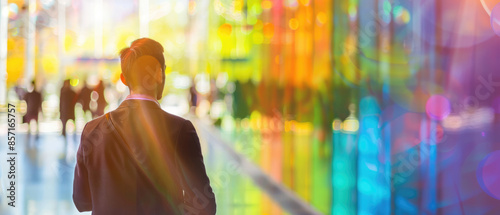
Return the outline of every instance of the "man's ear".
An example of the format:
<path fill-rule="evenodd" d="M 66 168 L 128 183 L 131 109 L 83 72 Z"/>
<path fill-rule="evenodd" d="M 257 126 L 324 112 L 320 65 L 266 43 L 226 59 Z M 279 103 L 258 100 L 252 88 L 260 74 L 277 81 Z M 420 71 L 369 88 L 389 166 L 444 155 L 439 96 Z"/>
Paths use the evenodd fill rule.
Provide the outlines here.
<path fill-rule="evenodd" d="M 163 81 L 163 71 L 160 66 L 158 66 L 155 73 L 155 79 L 158 83 L 162 83 Z"/>
<path fill-rule="evenodd" d="M 122 72 L 120 75 L 120 78 L 123 84 L 127 86 L 128 86 L 128 85 Z"/>

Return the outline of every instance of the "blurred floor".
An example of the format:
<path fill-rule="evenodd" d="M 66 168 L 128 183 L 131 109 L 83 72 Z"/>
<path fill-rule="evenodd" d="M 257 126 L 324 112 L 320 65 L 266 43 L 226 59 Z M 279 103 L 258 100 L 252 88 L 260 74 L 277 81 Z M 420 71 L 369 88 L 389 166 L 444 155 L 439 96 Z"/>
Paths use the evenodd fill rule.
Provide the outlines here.
<path fill-rule="evenodd" d="M 252 161 L 251 162 L 257 164 L 261 170 L 273 180 L 283 185 L 288 189 L 292 191 L 299 197 L 301 202 L 306 202 L 314 207 L 318 211 L 324 214 L 329 214 L 331 202 L 331 160 L 328 149 L 329 145 L 319 140 L 314 132 L 301 132 L 279 131 L 271 129 L 254 129 L 245 122 L 242 122 L 232 130 L 224 130 L 220 131 L 222 138 L 236 151 Z"/>

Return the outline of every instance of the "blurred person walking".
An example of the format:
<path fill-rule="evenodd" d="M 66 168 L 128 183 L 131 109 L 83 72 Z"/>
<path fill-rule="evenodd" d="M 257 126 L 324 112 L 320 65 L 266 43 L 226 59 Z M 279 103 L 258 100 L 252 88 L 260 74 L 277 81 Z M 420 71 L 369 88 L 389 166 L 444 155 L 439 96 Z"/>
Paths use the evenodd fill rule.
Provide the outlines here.
<path fill-rule="evenodd" d="M 82 105 L 82 109 L 84 114 L 84 118 L 87 118 L 87 113 L 90 112 L 91 112 L 90 106 L 92 89 L 89 87 L 86 81 L 85 82 L 84 80 L 82 89 L 79 92 L 77 98 L 78 96 L 78 100 L 76 101 Z"/>
<path fill-rule="evenodd" d="M 118 214 L 122 215 L 189 214 L 215 214 L 216 210 L 215 198 L 205 168 L 199 140 L 195 128 L 190 121 L 163 111 L 158 101 L 161 97 L 165 83 L 165 61 L 161 44 L 148 38 L 143 38 L 133 41 L 131 46 L 120 51 L 121 67 L 121 80 L 130 90 L 130 95 L 114 110 L 87 123 L 83 131 L 77 155 L 73 189 L 73 199 L 78 211 L 91 211 L 95 215 Z"/>
<path fill-rule="evenodd" d="M 64 82 L 62 87 L 60 91 L 60 119 L 62 123 L 62 135 L 66 137 L 66 125 L 69 120 L 72 120 L 75 124 L 76 126 L 75 119 L 75 107 L 77 99 L 77 94 L 72 90 L 69 79 L 66 79 Z"/>
<path fill-rule="evenodd" d="M 95 118 L 103 115 L 104 113 L 105 108 L 107 105 L 108 104 L 105 98 L 104 92 L 105 88 L 104 84 L 102 80 L 101 79 L 95 88 L 94 89 L 98 96 L 96 103 L 97 101 L 97 106 L 96 110 L 92 112 L 93 118 Z"/>
<path fill-rule="evenodd" d="M 42 94 L 36 90 L 36 82 L 34 79 L 31 83 L 30 89 L 28 89 L 28 92 L 24 94 L 23 98 L 26 102 L 27 106 L 27 111 L 25 115 L 23 117 L 23 123 L 28 123 L 28 133 L 31 133 L 31 120 L 35 120 L 36 123 L 37 137 L 39 133 L 39 124 L 38 117 L 40 112 L 43 112 L 42 107 L 42 100 L 43 102 Z"/>

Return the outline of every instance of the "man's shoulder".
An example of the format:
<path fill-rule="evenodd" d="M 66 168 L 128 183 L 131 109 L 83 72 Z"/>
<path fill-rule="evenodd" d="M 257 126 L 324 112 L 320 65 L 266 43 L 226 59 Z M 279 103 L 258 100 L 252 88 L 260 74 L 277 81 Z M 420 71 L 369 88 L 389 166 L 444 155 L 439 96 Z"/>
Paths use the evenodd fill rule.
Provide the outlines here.
<path fill-rule="evenodd" d="M 162 117 L 164 122 L 173 128 L 172 130 L 174 133 L 179 132 L 186 129 L 188 122 L 190 122 L 189 120 L 181 116 L 175 115 L 162 110 L 161 113 L 162 111 L 161 117 Z"/>
<path fill-rule="evenodd" d="M 187 121 L 186 119 L 180 116 L 172 114 L 162 110 L 163 116 L 165 119 L 174 123 L 181 125 Z"/>
<path fill-rule="evenodd" d="M 105 116 L 106 115 L 101 115 L 103 116 L 100 116 L 91 120 L 92 121 L 87 122 L 84 128 L 82 135 L 87 135 L 91 133 L 98 128 L 100 124 L 104 122 Z"/>

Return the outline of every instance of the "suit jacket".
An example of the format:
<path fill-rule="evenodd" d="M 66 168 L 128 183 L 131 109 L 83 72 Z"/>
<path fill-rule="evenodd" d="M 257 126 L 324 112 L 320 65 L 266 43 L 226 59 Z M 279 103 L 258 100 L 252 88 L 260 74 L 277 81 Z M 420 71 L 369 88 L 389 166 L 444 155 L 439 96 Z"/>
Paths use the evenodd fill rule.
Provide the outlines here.
<path fill-rule="evenodd" d="M 196 131 L 191 122 L 163 111 L 156 102 L 145 100 L 125 100 L 117 109 L 109 113 L 116 129 L 116 133 L 107 121 L 106 116 L 102 116 L 87 123 L 82 134 L 81 141 L 77 154 L 73 191 L 73 198 L 75 205 L 79 211 L 91 211 L 97 215 L 105 215 L 118 214 L 123 215 L 134 214 L 215 214 L 216 208 L 215 198 L 204 165 L 199 141 Z"/>

